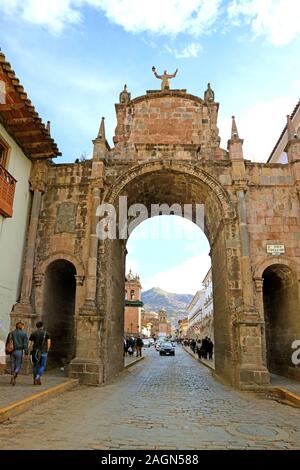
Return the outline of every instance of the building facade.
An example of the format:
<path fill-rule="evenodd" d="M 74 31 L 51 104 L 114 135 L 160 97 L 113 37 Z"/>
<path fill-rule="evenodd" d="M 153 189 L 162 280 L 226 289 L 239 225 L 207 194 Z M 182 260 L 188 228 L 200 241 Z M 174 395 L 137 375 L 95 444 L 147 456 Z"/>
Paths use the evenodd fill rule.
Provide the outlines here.
<path fill-rule="evenodd" d="M 106 141 L 104 118 L 93 144 L 93 159 L 84 162 L 56 165 L 51 160 L 51 145 L 47 151 L 43 143 L 31 142 L 29 148 L 35 149 L 38 160 L 32 180 L 36 182 L 26 244 L 20 299 L 11 312 L 11 323 L 21 317 L 29 328 L 41 317 L 54 338 L 54 350 L 57 357 L 70 359 L 70 375 L 87 384 L 103 384 L 111 379 L 124 368 L 122 341 L 124 333 L 124 302 L 126 241 L 123 224 L 114 224 L 114 215 L 107 217 L 102 207 L 115 207 L 117 216 L 124 209 L 124 195 L 128 209 L 142 203 L 149 217 L 153 205 L 178 203 L 181 207 L 192 202 L 205 205 L 204 230 L 211 248 L 214 312 L 215 372 L 236 387 L 247 388 L 268 383 L 270 371 L 292 377 L 299 377 L 299 370 L 293 362 L 291 344 L 300 337 L 299 294 L 300 264 L 300 137 L 291 118 L 287 124 L 286 165 L 274 163 L 255 163 L 244 158 L 243 143 L 233 117 L 227 148 L 221 148 L 217 123 L 219 106 L 211 89 L 207 89 L 202 97 L 189 94 L 185 89 L 148 90 L 145 95 L 132 98 L 126 87 L 120 94 L 116 109 L 117 122 L 112 149 Z M 21 107 L 13 107 L 11 111 L 18 120 Z M 10 118 L 8 114 L 3 125 L 8 129 Z M 6 111 L 0 104 L 0 114 L 5 116 Z M 11 83 L 12 91 L 18 85 Z M 131 210 L 127 219 L 132 220 Z"/>
<path fill-rule="evenodd" d="M 168 337 L 171 336 L 171 323 L 168 318 L 166 310 L 163 307 L 158 313 L 158 336 L 164 337 Z"/>
<path fill-rule="evenodd" d="M 133 275 L 131 269 L 125 279 L 125 299 L 124 322 L 124 334 L 127 336 L 137 336 L 142 334 L 141 310 L 144 303 L 141 300 L 141 287 L 140 279 L 138 275 Z"/>
<path fill-rule="evenodd" d="M 166 311 L 163 307 L 159 312 L 152 311 L 148 312 L 146 311 L 142 311 L 142 322 L 147 328 L 150 332 L 149 336 L 156 338 L 160 336 L 171 336 L 171 324 Z"/>
<path fill-rule="evenodd" d="M 268 163 L 279 163 L 284 164 L 288 163 L 288 156 L 286 150 L 289 138 L 288 131 L 288 125 L 286 124 L 273 149 L 268 159 Z M 300 135 L 300 100 L 299 100 L 291 114 L 290 118 L 292 125 L 295 130 L 297 135 Z"/>
<path fill-rule="evenodd" d="M 0 87 L 1 91 L 0 102 L 0 352 L 1 362 L 5 363 L 4 345 L 10 326 L 10 322 L 14 323 L 14 316 L 9 316 L 21 295 L 29 308 L 30 304 L 28 295 L 30 287 L 30 282 L 24 275 L 22 280 L 22 275 L 25 270 L 31 269 L 29 265 L 34 261 L 31 254 L 31 261 L 28 251 L 35 249 L 35 238 L 33 232 L 28 230 L 29 220 L 34 218 L 36 224 L 40 209 L 39 205 L 43 190 L 37 177 L 37 169 L 42 162 L 59 154 L 57 147 L 50 135 L 49 126 L 44 125 L 36 112 L 14 72 L 2 53 L 0 53 Z M 27 238 L 27 250 L 24 248 Z"/>
<path fill-rule="evenodd" d="M 183 340 L 189 337 L 188 336 L 189 320 L 187 316 L 185 317 L 184 317 L 179 320 L 178 321 L 178 326 L 177 335 L 178 339 Z"/>
<path fill-rule="evenodd" d="M 187 309 L 188 319 L 188 328 L 187 335 L 189 338 L 202 339 L 207 336 L 214 342 L 214 332 L 213 297 L 212 274 L 211 267 L 202 281 L 203 288 L 196 293 Z"/>

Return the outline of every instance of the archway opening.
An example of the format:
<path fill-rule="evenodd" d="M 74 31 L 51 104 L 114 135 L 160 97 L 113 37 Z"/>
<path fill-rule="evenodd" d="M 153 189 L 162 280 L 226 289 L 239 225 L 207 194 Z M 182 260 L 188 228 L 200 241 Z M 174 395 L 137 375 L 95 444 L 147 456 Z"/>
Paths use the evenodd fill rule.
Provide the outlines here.
<path fill-rule="evenodd" d="M 127 207 L 136 209 L 136 205 L 144 205 L 147 216 L 134 222 L 136 228 L 144 220 L 151 218 L 151 210 L 153 205 L 166 205 L 170 208 L 175 204 L 181 208 L 183 214 L 185 205 L 203 205 L 203 230 L 209 243 L 212 268 L 214 315 L 215 363 L 216 372 L 232 383 L 237 381 L 237 371 L 233 369 L 232 364 L 237 364 L 236 349 L 232 347 L 233 335 L 233 325 L 231 319 L 231 308 L 236 305 L 240 305 L 242 296 L 240 279 L 241 275 L 238 243 L 230 244 L 230 254 L 225 240 L 233 240 L 237 235 L 235 223 L 233 216 L 234 211 L 228 203 L 226 192 L 215 180 L 211 180 L 209 175 L 196 172 L 190 165 L 172 163 L 169 168 L 165 162 L 155 162 L 146 166 L 141 165 L 138 172 L 133 171 L 120 180 L 105 200 L 116 207 L 117 220 L 120 220 L 120 197 L 126 197 Z M 99 301 L 107 313 L 107 318 L 105 334 L 106 341 L 116 345 L 110 349 L 109 357 L 106 355 L 106 369 L 108 378 L 123 369 L 123 347 L 121 353 L 117 345 L 123 344 L 124 330 L 124 308 L 126 248 L 126 240 L 117 238 L 106 241 L 101 249 L 108 254 L 98 267 L 100 280 Z M 133 222 L 132 213 L 128 212 L 128 223 Z M 190 221 L 196 223 L 194 210 Z M 165 211 L 161 211 L 161 215 L 167 215 Z M 130 290 L 126 295 L 130 297 Z M 172 214 L 178 215 L 177 211 Z"/>
<path fill-rule="evenodd" d="M 288 266 L 281 264 L 274 264 L 265 269 L 263 276 L 263 294 L 266 335 L 266 351 L 267 367 L 271 373 L 287 376 L 291 375 L 291 369 L 293 365 L 291 361 L 292 355 L 292 342 L 296 339 L 298 329 L 299 333 L 299 316 L 298 289 L 296 276 Z"/>
<path fill-rule="evenodd" d="M 52 339 L 52 344 L 50 356 L 56 364 L 64 364 L 68 363 L 74 358 L 75 354 L 74 321 L 76 286 L 76 270 L 73 264 L 65 260 L 56 260 L 49 265 L 45 274 L 44 300 L 43 319 Z"/>
<path fill-rule="evenodd" d="M 213 323 L 213 307 L 211 261 L 209 254 L 210 248 L 207 238 L 201 229 L 189 220 L 175 215 L 171 216 L 162 215 L 150 218 L 140 224 L 130 236 L 126 245 L 127 253 L 126 261 L 124 333 L 126 337 L 141 335 L 146 339 L 151 338 L 155 339 L 167 337 L 186 342 L 193 340 L 199 341 L 207 336 L 213 340 L 214 336 Z M 134 292 L 134 296 L 126 297 L 126 292 Z"/>

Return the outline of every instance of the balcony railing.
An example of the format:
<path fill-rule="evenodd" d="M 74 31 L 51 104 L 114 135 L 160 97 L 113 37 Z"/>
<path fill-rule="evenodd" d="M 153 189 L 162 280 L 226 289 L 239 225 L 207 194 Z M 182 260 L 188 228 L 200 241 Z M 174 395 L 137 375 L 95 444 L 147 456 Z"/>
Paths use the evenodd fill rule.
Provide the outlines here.
<path fill-rule="evenodd" d="M 0 164 L 0 214 L 6 217 L 12 217 L 13 211 L 13 205 L 16 182 L 15 178 L 3 167 Z"/>

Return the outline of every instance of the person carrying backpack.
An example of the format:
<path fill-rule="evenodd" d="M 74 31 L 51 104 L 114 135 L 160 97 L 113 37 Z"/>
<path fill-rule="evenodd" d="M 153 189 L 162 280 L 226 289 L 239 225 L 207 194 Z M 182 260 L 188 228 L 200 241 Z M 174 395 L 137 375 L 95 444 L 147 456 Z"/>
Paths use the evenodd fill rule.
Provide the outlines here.
<path fill-rule="evenodd" d="M 43 374 L 46 367 L 47 361 L 48 352 L 51 346 L 51 340 L 49 335 L 47 331 L 43 329 L 43 322 L 39 320 L 36 324 L 36 330 L 30 335 L 29 340 L 29 345 L 30 349 L 32 348 L 31 352 L 33 365 L 33 371 L 34 385 L 41 385 L 41 378 Z"/>
<path fill-rule="evenodd" d="M 8 335 L 5 346 L 6 354 L 10 355 L 11 363 L 11 378 L 10 382 L 13 387 L 16 383 L 17 377 L 21 369 L 23 361 L 23 353 L 25 353 L 25 357 L 28 357 L 28 339 L 27 335 L 23 330 L 25 325 L 22 321 L 16 322 L 16 329 L 10 333 Z"/>

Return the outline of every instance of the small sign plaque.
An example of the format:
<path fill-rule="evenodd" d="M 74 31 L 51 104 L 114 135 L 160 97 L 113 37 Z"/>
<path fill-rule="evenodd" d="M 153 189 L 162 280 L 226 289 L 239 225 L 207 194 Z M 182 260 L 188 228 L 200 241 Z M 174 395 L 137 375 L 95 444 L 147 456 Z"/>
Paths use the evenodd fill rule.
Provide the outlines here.
<path fill-rule="evenodd" d="M 285 246 L 283 245 L 267 245 L 267 253 L 273 255 L 277 255 L 284 254 L 285 252 Z"/>

